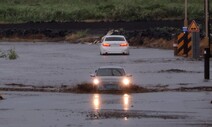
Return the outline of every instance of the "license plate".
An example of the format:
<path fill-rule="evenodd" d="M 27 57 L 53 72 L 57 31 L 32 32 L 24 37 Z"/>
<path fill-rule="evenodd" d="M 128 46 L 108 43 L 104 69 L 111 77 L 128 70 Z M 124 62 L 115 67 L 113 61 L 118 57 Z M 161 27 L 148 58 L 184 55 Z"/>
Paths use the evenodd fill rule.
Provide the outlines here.
<path fill-rule="evenodd" d="M 118 86 L 116 85 L 108 84 L 104 86 L 106 90 L 107 89 L 118 89 Z"/>

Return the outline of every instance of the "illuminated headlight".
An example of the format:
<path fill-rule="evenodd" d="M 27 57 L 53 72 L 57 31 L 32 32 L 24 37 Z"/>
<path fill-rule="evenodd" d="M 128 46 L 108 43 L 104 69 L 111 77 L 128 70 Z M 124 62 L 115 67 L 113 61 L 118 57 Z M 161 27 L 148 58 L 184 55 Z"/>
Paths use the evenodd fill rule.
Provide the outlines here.
<path fill-rule="evenodd" d="M 99 81 L 96 77 L 94 80 L 93 78 L 93 83 L 94 85 L 98 85 L 99 83 Z"/>
<path fill-rule="evenodd" d="M 128 78 L 124 78 L 123 81 L 122 81 L 125 86 L 129 85 L 130 84 L 130 80 Z"/>

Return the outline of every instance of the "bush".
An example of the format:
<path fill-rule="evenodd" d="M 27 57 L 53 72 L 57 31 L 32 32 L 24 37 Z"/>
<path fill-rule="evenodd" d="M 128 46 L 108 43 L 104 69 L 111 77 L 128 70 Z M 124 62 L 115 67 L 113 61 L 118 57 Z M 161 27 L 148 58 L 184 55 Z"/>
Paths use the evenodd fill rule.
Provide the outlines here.
<path fill-rule="evenodd" d="M 6 52 L 1 51 L 1 48 L 0 50 L 0 58 L 6 58 L 8 56 L 4 53 Z"/>
<path fill-rule="evenodd" d="M 14 60 L 18 58 L 18 56 L 15 50 L 16 49 L 11 49 L 6 52 L 8 53 L 5 53 L 5 51 L 0 50 L 0 58 L 8 58 L 10 60 Z"/>
<path fill-rule="evenodd" d="M 7 56 L 9 59 L 10 60 L 14 60 L 18 58 L 18 56 L 15 50 L 14 49 L 10 49 L 7 54 Z"/>

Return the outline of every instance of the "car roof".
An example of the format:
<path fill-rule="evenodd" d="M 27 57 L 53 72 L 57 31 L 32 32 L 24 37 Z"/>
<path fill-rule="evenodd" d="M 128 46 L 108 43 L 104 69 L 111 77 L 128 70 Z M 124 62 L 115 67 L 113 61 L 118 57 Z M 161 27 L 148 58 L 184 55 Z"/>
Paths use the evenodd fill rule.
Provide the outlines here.
<path fill-rule="evenodd" d="M 99 67 L 99 69 L 110 68 L 116 68 L 123 69 L 123 67 L 117 66 L 103 66 Z"/>
<path fill-rule="evenodd" d="M 125 38 L 123 35 L 106 35 L 103 37 L 124 37 Z"/>

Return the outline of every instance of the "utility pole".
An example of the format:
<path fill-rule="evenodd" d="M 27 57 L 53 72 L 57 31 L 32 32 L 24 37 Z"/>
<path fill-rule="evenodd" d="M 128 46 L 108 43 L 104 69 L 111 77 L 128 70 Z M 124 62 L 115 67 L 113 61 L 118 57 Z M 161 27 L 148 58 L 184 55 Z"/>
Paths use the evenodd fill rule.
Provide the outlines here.
<path fill-rule="evenodd" d="M 205 38 L 206 36 L 207 41 L 209 41 L 209 0 L 205 0 L 205 34 L 206 32 Z"/>
<path fill-rule="evenodd" d="M 204 68 L 204 75 L 205 79 L 210 79 L 210 22 L 209 18 L 210 20 L 209 7 L 209 0 L 205 0 L 205 5 L 204 3 L 205 7 L 205 28 L 206 32 L 205 30 L 206 37 L 205 35 L 206 43 L 208 43 L 208 46 L 205 48 L 204 53 L 204 59 L 205 57 L 204 63 L 205 61 Z"/>
<path fill-rule="evenodd" d="M 184 23 L 184 27 L 188 27 L 188 16 L 187 12 L 189 11 L 187 11 L 188 5 L 188 0 L 185 0 L 185 12 Z"/>
<path fill-rule="evenodd" d="M 210 1 L 208 0 L 208 32 L 209 40 L 207 41 L 209 41 L 208 45 L 209 43 L 210 56 L 211 58 L 211 40 L 210 33 L 211 33 L 210 29 L 211 31 L 210 26 L 210 10 L 211 12 L 210 7 Z"/>

